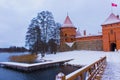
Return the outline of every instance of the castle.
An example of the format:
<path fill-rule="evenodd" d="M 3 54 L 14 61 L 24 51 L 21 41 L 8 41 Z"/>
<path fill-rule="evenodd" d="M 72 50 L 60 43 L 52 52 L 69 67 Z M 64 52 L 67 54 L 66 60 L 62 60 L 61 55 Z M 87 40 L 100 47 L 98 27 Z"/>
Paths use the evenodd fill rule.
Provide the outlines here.
<path fill-rule="evenodd" d="M 76 50 L 89 50 L 104 51 L 112 51 L 119 50 L 120 48 L 120 19 L 118 15 L 116 16 L 115 14 L 111 13 L 108 18 L 104 21 L 105 22 L 101 24 L 102 28 L 102 34 L 96 35 L 86 35 L 86 31 L 84 31 L 84 35 L 82 37 L 80 32 L 75 29 L 77 29 L 73 24 L 69 16 L 67 14 L 67 16 L 63 24 L 60 29 L 60 49 L 61 51 Z"/>

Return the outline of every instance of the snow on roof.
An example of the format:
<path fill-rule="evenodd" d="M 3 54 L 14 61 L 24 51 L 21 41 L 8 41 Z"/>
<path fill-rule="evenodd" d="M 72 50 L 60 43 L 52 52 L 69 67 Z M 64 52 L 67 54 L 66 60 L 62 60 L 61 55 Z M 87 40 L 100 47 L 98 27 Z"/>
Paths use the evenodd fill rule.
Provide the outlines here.
<path fill-rule="evenodd" d="M 116 23 L 120 22 L 120 19 L 116 16 L 114 15 L 116 14 L 111 13 L 110 15 L 105 21 L 102 25 L 104 25 Z"/>
<path fill-rule="evenodd" d="M 100 34 L 94 34 L 83 36 L 85 35 L 81 36 L 76 36 L 76 38 L 80 38 L 89 37 L 101 36 L 102 36 L 102 33 L 98 33 Z"/>
<path fill-rule="evenodd" d="M 69 47 L 73 47 L 71 46 L 75 43 L 73 42 L 69 42 L 71 43 L 66 42 L 66 43 Z"/>
<path fill-rule="evenodd" d="M 68 14 L 65 20 L 63 25 L 61 26 L 64 27 L 76 27 L 72 24 L 72 20 L 71 22 L 69 15 L 68 17 Z"/>
<path fill-rule="evenodd" d="M 76 36 L 77 37 L 81 37 L 82 36 L 80 31 L 78 30 L 77 29 Z"/>

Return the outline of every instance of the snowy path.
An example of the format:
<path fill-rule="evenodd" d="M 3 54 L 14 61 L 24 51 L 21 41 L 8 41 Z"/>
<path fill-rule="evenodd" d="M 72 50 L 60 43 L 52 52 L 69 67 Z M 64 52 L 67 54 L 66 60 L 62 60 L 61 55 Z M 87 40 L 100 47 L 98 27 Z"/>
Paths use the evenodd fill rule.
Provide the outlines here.
<path fill-rule="evenodd" d="M 103 75 L 103 76 L 102 80 L 120 80 L 120 64 L 116 63 L 117 64 L 108 62 L 107 65 L 107 66 Z"/>
<path fill-rule="evenodd" d="M 97 60 L 101 57 L 106 56 L 107 58 L 107 65 L 104 73 L 103 76 L 102 80 L 120 80 L 120 52 L 112 52 L 96 51 L 86 51 L 82 50 L 84 51 L 74 51 L 62 52 L 55 54 L 57 55 L 52 54 L 50 55 L 46 55 L 45 57 L 46 61 L 47 59 L 50 60 L 55 60 L 70 59 L 75 59 L 72 61 L 68 62 L 69 64 L 78 65 L 85 65 L 90 64 Z"/>
<path fill-rule="evenodd" d="M 120 80 L 120 53 L 109 53 L 111 54 L 107 54 L 107 66 L 103 75 L 103 76 L 102 80 Z"/>

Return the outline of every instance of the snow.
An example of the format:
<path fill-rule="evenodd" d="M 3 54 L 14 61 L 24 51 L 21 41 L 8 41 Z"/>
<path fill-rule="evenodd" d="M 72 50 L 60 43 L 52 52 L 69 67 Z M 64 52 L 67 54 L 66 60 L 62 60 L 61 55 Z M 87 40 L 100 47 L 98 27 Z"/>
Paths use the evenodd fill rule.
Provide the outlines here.
<path fill-rule="evenodd" d="M 74 25 L 72 24 L 63 24 L 62 28 L 63 27 L 74 27 Z"/>
<path fill-rule="evenodd" d="M 72 23 L 72 22 L 69 17 L 68 15 L 65 20 L 63 25 L 61 26 L 64 27 L 75 27 Z"/>
<path fill-rule="evenodd" d="M 19 66 L 28 67 L 29 65 L 30 64 L 23 63 L 11 62 L 0 62 L 0 64 L 7 64 L 15 66 Z"/>
<path fill-rule="evenodd" d="M 66 43 L 69 47 L 73 47 L 71 46 L 75 43 L 73 42 L 69 42 L 71 43 L 66 42 Z"/>
<path fill-rule="evenodd" d="M 65 61 L 72 60 L 70 59 L 61 59 L 63 60 L 57 59 L 59 60 L 53 60 L 55 61 L 49 60 L 47 62 L 35 63 L 31 64 L 23 63 L 11 62 L 0 62 L 0 64 L 3 64 L 4 66 L 4 64 L 16 66 L 27 67 L 35 66 L 40 65 L 48 64 L 60 62 Z"/>
<path fill-rule="evenodd" d="M 81 36 L 76 36 L 76 38 L 81 38 L 90 37 L 101 36 L 102 36 L 102 33 L 97 33 L 99 34 L 94 34 Z"/>
<path fill-rule="evenodd" d="M 102 80 L 120 80 L 120 53 L 119 52 L 115 52 L 113 53 L 107 54 L 107 66 L 104 73 Z"/>
<path fill-rule="evenodd" d="M 56 79 L 54 80 L 63 80 L 61 79 L 64 75 L 65 76 L 61 71 L 60 74 L 59 72 L 57 76 L 56 74 Z"/>
<path fill-rule="evenodd" d="M 96 51 L 87 51 L 81 50 L 83 51 L 72 51 L 64 52 L 60 52 L 56 54 L 49 54 L 44 57 L 45 60 L 50 60 L 54 61 L 58 60 L 71 59 L 75 59 L 69 62 L 68 63 L 68 64 L 77 65 L 85 65 L 90 64 L 94 62 L 102 57 L 106 56 L 105 55 L 103 51 L 98 51 L 100 52 Z M 38 57 L 38 61 L 40 58 L 41 57 Z M 40 54 L 39 56 L 41 56 Z"/>
<path fill-rule="evenodd" d="M 82 36 L 80 30 L 78 29 L 76 33 L 76 37 L 81 37 Z"/>
<path fill-rule="evenodd" d="M 110 15 L 105 21 L 102 25 L 111 24 L 120 22 L 120 19 L 118 18 L 116 18 L 118 17 L 114 15 L 116 14 L 111 13 Z"/>

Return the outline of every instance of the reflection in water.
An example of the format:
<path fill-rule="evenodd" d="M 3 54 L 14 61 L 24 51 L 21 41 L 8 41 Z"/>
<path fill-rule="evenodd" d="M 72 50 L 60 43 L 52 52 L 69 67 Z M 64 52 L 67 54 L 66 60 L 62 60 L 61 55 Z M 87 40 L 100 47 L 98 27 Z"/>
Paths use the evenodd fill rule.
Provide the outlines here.
<path fill-rule="evenodd" d="M 44 69 L 42 69 L 35 71 L 27 73 L 25 72 L 21 72 L 10 69 L 4 68 L 0 68 L 0 80 L 55 80 L 56 73 L 57 74 L 60 72 L 62 72 L 66 75 L 74 71 L 75 70 L 79 69 L 78 68 L 69 66 L 62 66 L 60 67 L 52 67 Z M 0 52 L 0 61 L 9 61 L 8 58 L 10 55 L 14 55 L 16 53 L 5 53 L 1 54 Z"/>

